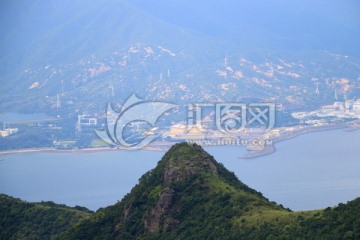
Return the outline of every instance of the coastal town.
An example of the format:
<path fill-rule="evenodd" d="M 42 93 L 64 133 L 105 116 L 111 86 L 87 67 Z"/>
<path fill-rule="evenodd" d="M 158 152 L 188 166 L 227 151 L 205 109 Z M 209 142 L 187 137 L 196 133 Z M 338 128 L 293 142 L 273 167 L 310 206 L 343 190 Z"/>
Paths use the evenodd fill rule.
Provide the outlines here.
<path fill-rule="evenodd" d="M 163 133 L 172 139 L 184 140 L 206 146 L 223 145 L 244 145 L 249 152 L 241 158 L 253 158 L 263 156 L 275 152 L 275 143 L 281 141 L 292 138 L 305 133 L 317 131 L 321 131 L 335 129 L 340 129 L 355 130 L 360 128 L 360 99 L 356 100 L 347 100 L 343 102 L 335 102 L 330 105 L 323 106 L 316 110 L 305 112 L 294 112 L 290 115 L 294 118 L 298 120 L 298 124 L 291 126 L 276 127 L 268 130 L 263 128 L 246 128 L 242 130 L 240 134 L 234 134 L 224 133 L 218 130 L 215 130 L 209 127 L 197 127 L 187 128 L 186 124 L 176 124 L 170 127 L 169 131 Z M 208 126 L 205 121 L 198 126 Z"/>
<path fill-rule="evenodd" d="M 360 99 L 356 99 L 342 102 L 337 101 L 332 104 L 323 106 L 319 108 L 310 111 L 296 112 L 291 113 L 291 117 L 299 122 L 289 126 L 279 126 L 268 128 L 262 126 L 258 127 L 244 128 L 239 131 L 233 133 L 225 131 L 216 127 L 211 117 L 207 116 L 202 119 L 194 125 L 190 126 L 187 121 L 179 122 L 175 122 L 169 126 L 154 127 L 150 129 L 144 123 L 132 124 L 131 131 L 126 135 L 131 138 L 133 134 L 142 137 L 157 135 L 159 136 L 145 148 L 151 150 L 167 150 L 173 143 L 184 141 L 198 144 L 204 146 L 237 145 L 244 146 L 248 152 L 242 158 L 253 158 L 263 156 L 275 152 L 275 143 L 281 141 L 292 138 L 304 133 L 310 132 L 344 128 L 349 130 L 360 128 Z M 98 138 L 94 132 L 99 129 L 105 129 L 107 122 L 105 117 L 88 114 L 79 114 L 77 117 L 74 132 L 70 134 L 72 137 L 60 139 L 54 139 L 51 143 L 44 146 L 48 150 L 66 150 L 70 151 L 79 150 L 106 150 L 127 149 L 119 145 L 110 145 Z M 23 126 L 39 129 L 42 131 L 62 132 L 64 128 L 60 123 L 61 119 L 55 118 L 51 120 L 26 123 L 3 123 L 3 127 L 0 131 L 0 138 L 5 139 L 22 132 L 27 130 Z M 88 145 L 79 145 L 79 140 L 82 136 L 89 137 Z M 2 151 L 9 152 L 9 149 L 2 149 Z"/>

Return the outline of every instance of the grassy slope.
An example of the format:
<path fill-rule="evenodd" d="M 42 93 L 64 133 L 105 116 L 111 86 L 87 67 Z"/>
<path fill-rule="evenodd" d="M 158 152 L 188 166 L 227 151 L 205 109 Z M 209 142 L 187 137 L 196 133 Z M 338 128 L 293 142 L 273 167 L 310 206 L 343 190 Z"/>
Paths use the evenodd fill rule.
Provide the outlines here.
<path fill-rule="evenodd" d="M 61 233 L 68 230 L 71 227 L 90 217 L 92 212 L 80 207 L 74 208 L 67 207 L 64 205 L 58 205 L 51 202 L 34 203 L 30 203 L 1 194 L 0 197 L 0 239 L 59 239 Z"/>

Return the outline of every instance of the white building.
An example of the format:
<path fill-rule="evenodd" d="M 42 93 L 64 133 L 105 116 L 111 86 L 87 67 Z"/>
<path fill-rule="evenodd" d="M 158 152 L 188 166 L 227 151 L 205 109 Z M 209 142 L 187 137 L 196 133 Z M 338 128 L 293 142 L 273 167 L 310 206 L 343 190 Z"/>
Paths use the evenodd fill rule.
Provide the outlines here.
<path fill-rule="evenodd" d="M 0 130 L 0 136 L 3 137 L 7 137 L 18 132 L 18 128 L 6 128 L 8 129 Z"/>
<path fill-rule="evenodd" d="M 333 106 L 335 111 L 341 111 L 345 110 L 345 104 L 342 102 L 335 102 Z"/>
<path fill-rule="evenodd" d="M 346 110 L 350 110 L 353 106 L 354 101 L 352 100 L 349 100 L 345 101 L 345 108 Z"/>
<path fill-rule="evenodd" d="M 170 127 L 169 136 L 173 138 L 178 138 L 184 135 L 187 129 L 188 128 L 184 125 L 180 124 L 175 124 L 177 125 L 174 125 Z"/>
<path fill-rule="evenodd" d="M 87 115 L 78 115 L 78 125 L 81 126 L 97 126 L 97 118 L 91 117 Z"/>
<path fill-rule="evenodd" d="M 355 103 L 354 101 L 353 107 L 353 111 L 357 113 L 360 113 L 360 99 L 358 99 Z"/>

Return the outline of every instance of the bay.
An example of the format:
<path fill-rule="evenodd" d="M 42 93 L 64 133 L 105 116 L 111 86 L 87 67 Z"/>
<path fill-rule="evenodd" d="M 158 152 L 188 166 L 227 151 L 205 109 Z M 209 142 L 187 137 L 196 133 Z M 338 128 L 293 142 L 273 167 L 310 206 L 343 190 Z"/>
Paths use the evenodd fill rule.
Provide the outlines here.
<path fill-rule="evenodd" d="M 147 151 L 104 151 L 106 152 L 86 153 L 30 153 L 9 155 L 3 156 L 4 160 L 0 161 L 0 192 L 11 196 L 20 198 L 24 200 L 37 202 L 42 201 L 50 201 L 71 206 L 84 206 L 92 210 L 114 204 L 130 191 L 133 186 L 137 183 L 142 174 L 155 167 L 157 162 L 162 156 L 163 152 Z"/>
<path fill-rule="evenodd" d="M 352 200 L 360 196 L 360 131 L 346 132 L 342 130 L 334 130 L 330 131 L 310 133 L 282 142 L 276 144 L 276 153 L 258 158 L 250 159 L 240 159 L 239 156 L 244 152 L 233 146 L 207 149 L 212 155 L 237 175 L 239 179 L 249 186 L 263 193 L 264 196 L 293 210 L 309 210 L 323 208 Z"/>
<path fill-rule="evenodd" d="M 251 159 L 243 159 L 239 158 L 245 151 L 242 146 L 225 146 L 207 147 L 206 149 L 214 158 L 236 174 L 241 181 L 260 192 L 266 197 L 293 210 L 307 210 L 323 208 L 336 205 L 341 202 L 346 202 L 360 196 L 360 131 L 346 132 L 339 130 L 304 134 L 296 138 L 276 144 L 277 152 L 263 157 Z M 138 151 L 109 151 L 90 153 L 23 153 L 1 156 L 0 167 L 0 192 L 29 201 L 52 201 L 73 206 L 78 205 L 87 207 L 93 210 L 113 204 L 122 198 L 138 181 L 142 174 L 155 167 L 165 152 L 140 150 Z"/>

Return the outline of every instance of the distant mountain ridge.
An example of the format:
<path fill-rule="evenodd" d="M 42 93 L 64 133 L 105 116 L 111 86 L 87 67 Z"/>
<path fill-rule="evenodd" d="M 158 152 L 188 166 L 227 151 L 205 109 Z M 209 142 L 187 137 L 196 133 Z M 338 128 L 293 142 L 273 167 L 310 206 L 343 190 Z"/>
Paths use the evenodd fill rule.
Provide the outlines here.
<path fill-rule="evenodd" d="M 357 44 L 360 34 L 357 25 L 360 21 L 354 13 L 359 4 L 341 0 L 335 3 L 304 1 L 293 1 L 289 4 L 279 0 L 269 3 L 242 3 L 232 0 L 222 2 L 206 1 L 159 1 L 150 4 L 145 1 L 108 0 L 100 2 L 74 1 L 15 1 L 5 0 L 0 6 L 3 10 L 0 19 L 0 73 L 1 79 L 0 112 L 45 112 L 55 114 L 82 111 L 101 113 L 106 105 L 110 82 L 115 86 L 115 95 L 111 100 L 116 104 L 121 104 L 124 99 L 134 93 L 153 100 L 175 101 L 180 104 L 192 102 L 239 101 L 249 97 L 263 101 L 275 101 L 289 108 L 302 108 L 334 101 L 334 90 L 342 87 L 337 82 L 344 78 L 350 87 L 347 93 L 347 98 L 360 97 L 359 74 L 360 67 Z M 54 109 L 54 103 L 58 94 L 62 95 L 62 109 Z M 314 83 L 320 83 L 320 96 L 315 93 Z M 167 56 L 159 47 L 175 54 Z M 348 13 L 337 13 L 337 8 Z M 146 49 L 154 51 L 152 57 Z M 326 4 L 326 10 L 320 9 Z M 169 69 L 171 78 L 167 77 Z"/>

